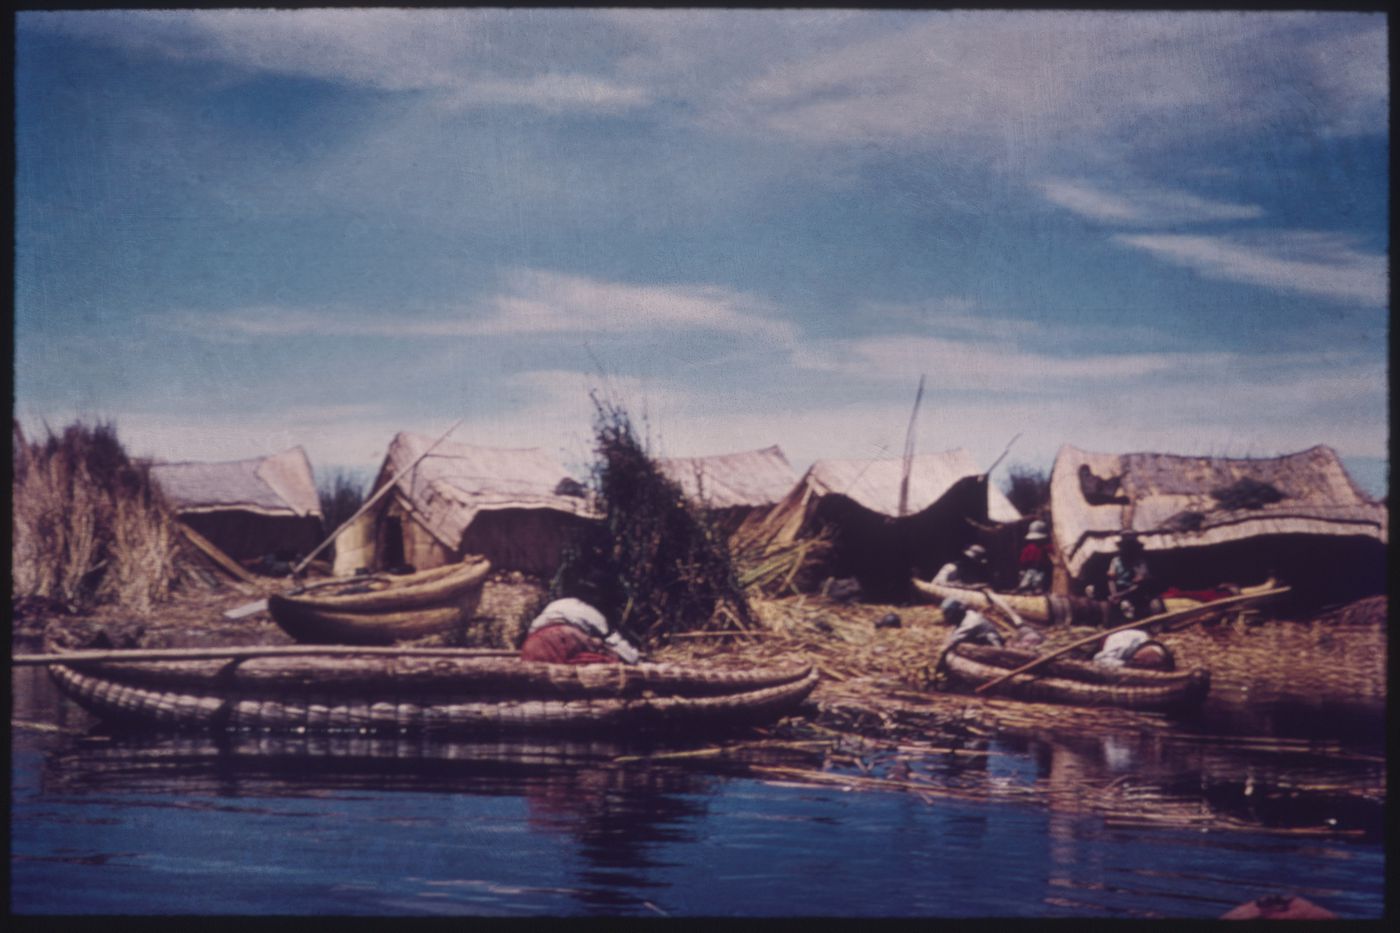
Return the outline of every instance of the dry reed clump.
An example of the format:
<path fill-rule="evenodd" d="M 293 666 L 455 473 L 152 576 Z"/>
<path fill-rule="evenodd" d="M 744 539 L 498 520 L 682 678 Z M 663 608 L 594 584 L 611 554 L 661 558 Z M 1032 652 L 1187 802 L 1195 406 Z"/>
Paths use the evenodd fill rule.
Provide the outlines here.
<path fill-rule="evenodd" d="M 74 424 L 40 441 L 28 442 L 15 427 L 12 490 L 12 601 L 38 599 L 74 611 L 84 611 L 100 603 L 111 602 L 143 612 L 170 595 L 177 573 L 173 514 L 150 475 L 146 464 L 131 460 L 122 447 L 112 424 Z"/>
<path fill-rule="evenodd" d="M 642 644 L 661 642 L 674 633 L 721 626 L 748 628 L 755 623 L 722 531 L 686 498 L 679 485 L 663 474 L 638 438 L 624 408 L 595 396 L 595 458 L 590 482 L 604 520 L 602 530 L 568 548 L 549 595 L 553 598 L 569 590 L 571 582 L 590 581 L 602 610 Z"/>

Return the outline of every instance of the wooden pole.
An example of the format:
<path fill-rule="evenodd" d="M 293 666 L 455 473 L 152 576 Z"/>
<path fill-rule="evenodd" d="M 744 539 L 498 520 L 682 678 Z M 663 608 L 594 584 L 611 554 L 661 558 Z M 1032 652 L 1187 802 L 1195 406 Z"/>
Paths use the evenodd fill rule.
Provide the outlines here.
<path fill-rule="evenodd" d="M 314 656 L 385 656 L 470 658 L 475 657 L 518 657 L 518 651 L 508 650 L 445 648 L 400 648 L 384 646 L 310 645 L 285 646 L 243 646 L 171 649 L 84 650 L 51 654 L 13 655 L 11 659 L 13 665 L 41 665 L 86 662 L 239 659 L 262 657 Z"/>
<path fill-rule="evenodd" d="M 979 694 L 1019 674 L 1027 672 L 1069 652 L 1074 649 L 1104 638 L 1117 632 L 1135 628 L 1144 628 L 1150 625 L 1163 625 L 1169 620 L 1179 621 L 1189 617 L 1211 615 L 1223 608 L 1288 592 L 1288 586 L 1266 592 L 1232 597 L 1127 623 L 1095 634 L 1038 657 L 1034 660 L 975 688 L 974 692 Z"/>
<path fill-rule="evenodd" d="M 359 518 L 384 495 L 397 484 L 400 479 L 410 471 L 433 450 L 443 442 L 465 419 L 458 420 L 440 437 L 393 477 L 373 495 L 348 519 L 299 563 L 291 572 L 291 576 L 297 577 L 312 560 L 318 554 L 333 541 L 352 523 Z"/>
<path fill-rule="evenodd" d="M 999 608 L 1009 616 L 1015 627 L 1019 630 L 1025 623 L 1014 609 L 1001 598 L 1002 597 L 988 586 L 984 591 L 988 597 L 989 601 Z"/>
<path fill-rule="evenodd" d="M 924 389 L 925 375 L 921 374 L 914 404 L 906 434 L 905 444 L 903 453 L 902 474 L 897 513 L 897 517 L 903 517 L 907 514 L 909 482 L 915 447 L 915 432 L 918 411 Z"/>
<path fill-rule="evenodd" d="M 233 576 L 236 581 L 240 580 L 246 583 L 257 584 L 259 581 L 223 551 L 205 537 L 177 518 L 176 526 L 186 538 L 221 568 Z"/>

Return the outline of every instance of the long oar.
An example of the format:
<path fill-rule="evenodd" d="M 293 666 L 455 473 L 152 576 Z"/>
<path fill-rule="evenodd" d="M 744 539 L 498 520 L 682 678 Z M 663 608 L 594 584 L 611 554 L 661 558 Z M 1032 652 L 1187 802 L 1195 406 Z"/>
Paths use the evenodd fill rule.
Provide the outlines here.
<path fill-rule="evenodd" d="M 309 645 L 249 646 L 194 648 L 85 650 L 58 653 L 14 655 L 11 659 L 13 665 L 41 665 L 86 662 L 239 659 L 262 657 L 314 656 L 386 656 L 470 658 L 475 657 L 516 657 L 520 652 L 511 650 L 444 648 L 400 648 L 383 646 Z"/>
<path fill-rule="evenodd" d="M 974 693 L 980 694 L 1019 674 L 1027 672 L 1069 652 L 1074 649 L 1094 642 L 1117 632 L 1135 628 L 1144 628 L 1150 625 L 1161 625 L 1169 620 L 1180 621 L 1188 617 L 1210 615 L 1224 608 L 1289 592 L 1287 586 L 1264 592 L 1232 597 L 1127 623 L 1076 641 L 1059 649 L 1040 656 L 1028 663 L 975 688 Z"/>

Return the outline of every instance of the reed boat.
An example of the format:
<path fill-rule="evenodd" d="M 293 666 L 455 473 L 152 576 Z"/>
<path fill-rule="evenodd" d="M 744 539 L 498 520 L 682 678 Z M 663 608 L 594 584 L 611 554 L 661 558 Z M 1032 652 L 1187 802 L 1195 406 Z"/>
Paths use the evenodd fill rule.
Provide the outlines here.
<path fill-rule="evenodd" d="M 937 602 L 950 598 L 956 598 L 971 609 L 981 612 L 996 608 L 996 599 L 1018 614 L 1024 621 L 1042 625 L 1069 623 L 1079 625 L 1108 626 L 1113 620 L 1108 603 L 1084 597 L 1072 596 L 997 593 L 993 595 L 983 589 L 938 584 L 914 578 L 913 582 L 916 589 Z"/>
<path fill-rule="evenodd" d="M 814 687 L 818 675 L 810 665 L 765 668 L 717 669 L 658 663 L 562 665 L 523 661 L 511 652 L 486 652 L 452 649 L 343 648 L 341 654 L 225 656 L 186 660 L 122 660 L 119 652 L 106 652 L 106 659 L 49 663 L 48 670 L 62 692 L 101 719 L 118 724 L 198 730 L 262 730 L 279 732 L 498 733 L 563 731 L 570 733 L 718 727 L 775 720 L 797 708 Z"/>
<path fill-rule="evenodd" d="M 268 609 L 274 620 L 298 642 L 320 644 L 383 645 L 454 631 L 468 622 L 478 606 L 491 565 L 485 558 L 471 556 L 461 563 L 401 576 L 383 574 L 326 581 L 286 594 L 274 594 L 267 599 Z"/>
<path fill-rule="evenodd" d="M 1040 595 L 993 593 L 983 589 L 943 585 L 913 578 L 915 589 L 938 602 L 948 598 L 956 598 L 969 608 L 982 612 L 996 608 L 999 601 L 1017 613 L 1024 621 L 1042 625 L 1062 624 L 1087 625 L 1107 627 L 1119 621 L 1110 602 L 1080 596 Z M 1166 612 L 1176 612 L 1205 605 L 1205 601 L 1190 598 L 1166 596 L 1163 601 Z M 1276 583 L 1271 580 L 1262 584 L 1241 588 L 1239 596 L 1258 596 L 1262 599 L 1276 593 Z"/>
<path fill-rule="evenodd" d="M 1031 701 L 1087 706 L 1109 706 L 1137 710 L 1180 710 L 1200 706 L 1209 691 L 1210 671 L 1200 668 L 1183 671 L 1164 671 L 1129 668 L 1113 668 L 1087 661 L 1059 658 L 1003 682 L 986 695 L 1009 697 Z M 943 657 L 947 672 L 952 679 L 970 687 L 980 686 L 1034 660 L 1038 655 L 1028 651 L 963 643 L 955 646 Z"/>

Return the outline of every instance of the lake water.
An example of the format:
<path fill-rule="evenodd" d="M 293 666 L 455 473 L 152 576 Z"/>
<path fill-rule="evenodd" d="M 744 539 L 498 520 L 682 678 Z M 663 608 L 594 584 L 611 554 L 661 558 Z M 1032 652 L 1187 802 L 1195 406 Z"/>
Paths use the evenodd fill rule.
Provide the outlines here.
<path fill-rule="evenodd" d="M 1254 812 L 1250 790 L 1306 777 L 1316 786 L 1361 775 L 1385 783 L 1375 755 L 1273 757 L 1123 736 L 1087 737 L 1078 747 L 994 739 L 975 756 L 921 756 L 909 760 L 934 794 L 820 787 L 756 776 L 746 766 L 717 760 L 618 758 L 640 750 L 599 743 L 428 742 L 414 739 L 134 736 L 41 731 L 12 727 L 11 910 L 17 914 L 201 914 L 1088 917 L 1213 917 L 1261 894 L 1296 893 L 1347 918 L 1379 918 L 1385 908 L 1382 809 L 1324 795 L 1300 802 L 1295 818 L 1309 824 L 1330 819 L 1358 835 L 1303 837 L 1258 831 L 1119 825 L 1051 794 L 1031 800 L 1013 791 L 1077 787 L 1152 774 L 1154 794 L 1275 825 L 1289 814 Z M 86 715 L 57 696 L 41 668 L 15 669 L 14 718 L 72 730 L 87 725 Z M 981 801 L 951 795 L 961 787 Z"/>

